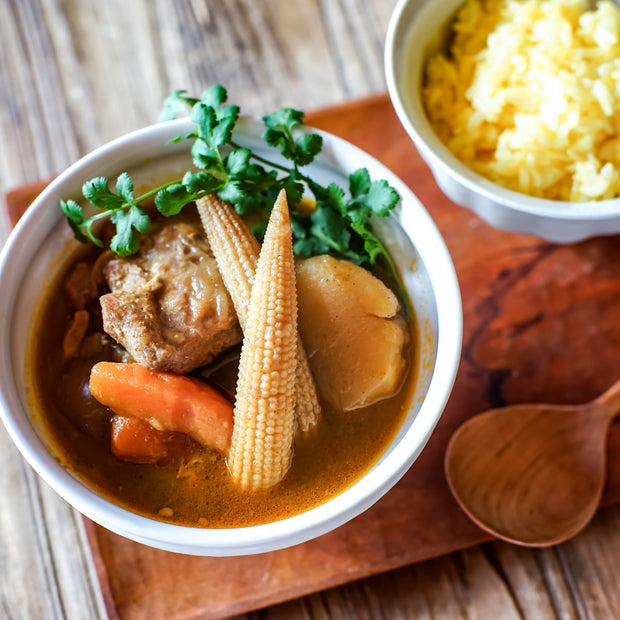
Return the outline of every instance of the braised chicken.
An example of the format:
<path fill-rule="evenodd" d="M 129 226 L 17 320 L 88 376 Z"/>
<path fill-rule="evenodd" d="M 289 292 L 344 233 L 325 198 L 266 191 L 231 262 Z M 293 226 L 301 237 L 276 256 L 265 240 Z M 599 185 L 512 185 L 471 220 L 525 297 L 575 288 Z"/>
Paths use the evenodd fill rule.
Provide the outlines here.
<path fill-rule="evenodd" d="M 224 350 L 240 342 L 242 335 L 232 302 L 223 282 L 207 240 L 198 226 L 188 222 L 165 225 L 144 239 L 139 254 L 128 258 L 114 258 L 105 265 L 103 273 L 111 292 L 100 298 L 104 330 L 125 348 L 137 362 L 151 369 L 167 371 L 183 374 L 208 363 Z"/>

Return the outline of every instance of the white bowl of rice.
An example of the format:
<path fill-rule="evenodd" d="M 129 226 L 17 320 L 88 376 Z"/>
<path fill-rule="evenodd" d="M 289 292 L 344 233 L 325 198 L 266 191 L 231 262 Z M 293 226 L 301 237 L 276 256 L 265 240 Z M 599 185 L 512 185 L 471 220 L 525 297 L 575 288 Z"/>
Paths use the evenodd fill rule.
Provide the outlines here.
<path fill-rule="evenodd" d="M 593 3 L 581 0 L 400 0 L 393 13 L 386 38 L 385 63 L 389 94 L 399 118 L 445 194 L 455 202 L 472 210 L 492 225 L 508 231 L 533 234 L 554 242 L 576 242 L 593 236 L 620 233 L 620 31 L 620 8 L 610 0 Z"/>

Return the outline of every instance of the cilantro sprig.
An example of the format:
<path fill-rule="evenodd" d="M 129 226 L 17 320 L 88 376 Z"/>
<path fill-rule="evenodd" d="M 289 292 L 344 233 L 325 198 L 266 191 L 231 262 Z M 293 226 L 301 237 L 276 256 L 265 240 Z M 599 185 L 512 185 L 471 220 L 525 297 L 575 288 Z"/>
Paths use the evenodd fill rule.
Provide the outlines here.
<path fill-rule="evenodd" d="M 304 131 L 304 112 L 285 107 L 263 117 L 265 143 L 280 152 L 286 163 L 272 161 L 235 142 L 233 133 L 240 114 L 240 107 L 227 103 L 227 90 L 217 85 L 206 89 L 199 98 L 188 97 L 185 90 L 175 90 L 164 102 L 159 121 L 172 120 L 189 109 L 194 131 L 174 138 L 172 142 L 191 141 L 191 154 L 195 170 L 189 171 L 181 178 L 135 197 L 133 184 L 126 172 L 120 175 L 113 190 L 105 177 L 97 177 L 84 184 L 82 191 L 85 199 L 97 208 L 96 214 L 89 217 L 75 200 L 60 201 L 60 206 L 78 240 L 104 246 L 95 231 L 97 222 L 109 218 L 116 228 L 109 247 L 118 254 L 126 257 L 139 249 L 139 234 L 150 229 L 150 217 L 139 205 L 153 198 L 157 210 L 164 216 L 176 215 L 187 205 L 208 194 L 215 193 L 223 200 L 232 203 L 240 215 L 252 214 L 253 230 L 260 239 L 276 197 L 281 189 L 285 189 L 291 209 L 295 253 L 301 257 L 327 253 L 346 258 L 360 265 L 373 265 L 381 261 L 399 287 L 402 299 L 406 300 L 397 271 L 388 251 L 372 229 L 372 216 L 386 217 L 400 200 L 398 192 L 384 180 L 371 180 L 367 168 L 358 169 L 349 176 L 348 192 L 334 182 L 324 187 L 303 172 L 303 168 L 312 163 L 323 147 L 322 136 Z M 313 209 L 294 208 L 312 194 L 315 205 Z"/>
<path fill-rule="evenodd" d="M 141 196 L 138 200 L 134 200 L 134 189 L 132 181 L 127 173 L 122 173 L 117 180 L 115 194 L 109 187 L 107 179 L 103 177 L 95 177 L 83 185 L 82 192 L 85 198 L 92 204 L 100 209 L 99 213 L 91 217 L 85 217 L 82 209 L 74 200 L 60 201 L 61 209 L 67 218 L 76 238 L 80 241 L 85 242 L 89 239 L 98 246 L 102 247 L 104 243 L 93 233 L 93 227 L 100 219 L 109 218 L 116 225 L 116 233 L 110 241 L 110 248 L 119 255 L 124 256 L 135 253 L 139 247 L 139 239 L 136 233 L 145 232 L 150 229 L 150 217 L 136 204 L 147 199 L 146 195 Z"/>

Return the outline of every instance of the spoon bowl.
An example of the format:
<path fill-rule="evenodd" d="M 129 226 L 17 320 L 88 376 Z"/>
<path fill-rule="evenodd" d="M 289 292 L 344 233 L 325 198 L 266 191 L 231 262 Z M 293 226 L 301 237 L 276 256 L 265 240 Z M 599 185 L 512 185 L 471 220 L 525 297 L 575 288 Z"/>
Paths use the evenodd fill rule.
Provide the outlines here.
<path fill-rule="evenodd" d="M 581 405 L 524 404 L 489 410 L 470 419 L 457 430 L 449 442 L 445 457 L 446 477 L 452 493 L 461 507 L 480 527 L 509 542 L 534 547 L 550 546 L 571 538 L 587 525 L 599 505 L 605 483 L 606 465 L 606 441 L 610 423 L 620 408 L 620 381 L 597 399 Z"/>

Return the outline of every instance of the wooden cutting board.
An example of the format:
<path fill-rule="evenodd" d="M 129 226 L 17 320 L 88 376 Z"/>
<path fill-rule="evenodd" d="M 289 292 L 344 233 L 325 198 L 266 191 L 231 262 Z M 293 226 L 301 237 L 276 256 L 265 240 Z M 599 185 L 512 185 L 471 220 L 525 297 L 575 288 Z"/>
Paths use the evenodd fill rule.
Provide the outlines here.
<path fill-rule="evenodd" d="M 477 544 L 490 538 L 467 518 L 452 499 L 443 475 L 443 451 L 454 429 L 469 417 L 488 408 L 516 402 L 581 403 L 598 395 L 620 377 L 620 240 L 615 235 L 571 245 L 551 244 L 531 236 L 510 234 L 491 228 L 470 212 L 455 205 L 443 195 L 399 123 L 386 94 L 309 114 L 307 123 L 343 137 L 371 153 L 398 174 L 421 199 L 442 232 L 454 260 L 462 291 L 464 311 L 464 337 L 462 362 L 450 401 L 427 447 L 399 484 L 372 508 L 348 524 L 316 540 L 279 552 L 236 558 L 203 558 L 158 551 L 122 538 L 86 520 L 86 526 L 110 618 L 164 618 L 169 619 L 218 618 L 248 611 Z M 609 439 L 609 458 L 605 504 L 620 500 L 620 425 L 613 425 Z M 41 183 L 15 190 L 5 197 L 13 224 L 42 187 Z"/>

